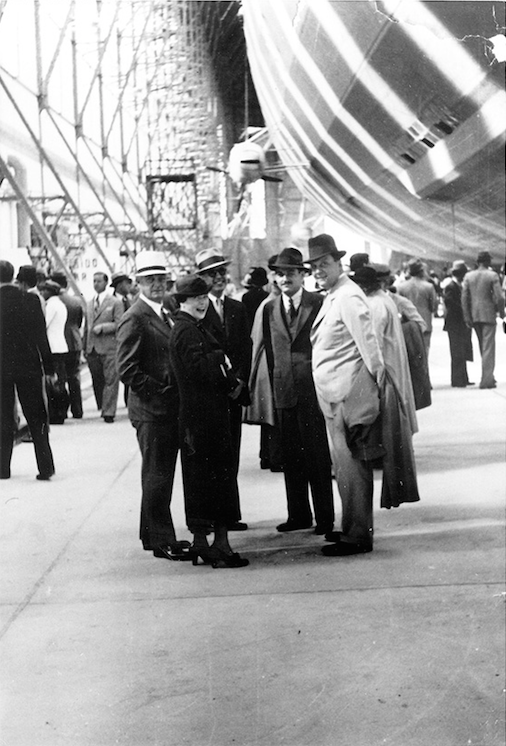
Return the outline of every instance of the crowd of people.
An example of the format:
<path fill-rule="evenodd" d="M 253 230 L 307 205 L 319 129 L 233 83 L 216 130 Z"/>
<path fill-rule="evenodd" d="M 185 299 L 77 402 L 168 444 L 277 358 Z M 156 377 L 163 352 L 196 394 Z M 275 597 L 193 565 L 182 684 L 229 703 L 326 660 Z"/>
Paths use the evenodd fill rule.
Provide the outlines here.
<path fill-rule="evenodd" d="M 260 424 L 259 467 L 284 473 L 288 517 L 276 529 L 281 533 L 312 528 L 326 540 L 321 553 L 335 558 L 373 551 L 373 471 L 382 470 L 381 507 L 389 508 L 419 500 L 412 438 L 417 429 L 416 411 L 432 404 L 428 361 L 432 324 L 442 294 L 451 356 L 451 386 L 471 387 L 465 363 L 472 358 L 472 329 L 476 331 L 482 362 L 481 388 L 494 388 L 496 318 L 504 316 L 504 295 L 488 251 L 479 252 L 475 271 L 459 260 L 453 263 L 450 277 L 437 288 L 420 259 L 409 261 L 406 278 L 396 278 L 388 266 L 370 262 L 368 254 L 354 254 L 345 272 L 342 252 L 329 234 L 309 238 L 307 259 L 293 246 L 268 259 L 267 267 L 252 267 L 244 279 L 241 297 L 229 296 L 228 261 L 218 249 L 206 249 L 197 253 L 194 270 L 171 282 L 163 251 L 141 251 L 136 258 L 135 285 L 126 273 L 94 273 L 94 297 L 85 305 L 68 291 L 66 274 L 58 271 L 38 282 L 34 267 L 21 267 L 14 282 L 14 267 L 0 260 L 1 368 L 1 479 L 9 478 L 16 423 L 16 397 L 25 415 L 38 465 L 37 479 L 50 480 L 55 470 L 48 434 L 50 424 L 63 424 L 69 412 L 78 420 L 83 414 L 79 367 L 84 355 L 90 371 L 96 404 L 106 424 L 115 421 L 120 379 L 124 386 L 129 416 L 136 433 L 142 461 L 140 535 L 143 548 L 157 557 L 224 567 L 245 567 L 249 562 L 232 549 L 228 534 L 249 529 L 242 519 L 238 474 L 243 423 Z M 193 543 L 177 539 L 170 508 L 177 456 L 181 457 L 185 513 Z M 333 477 L 341 500 L 341 528 L 334 530 Z M 312 274 L 311 291 L 305 289 Z"/>

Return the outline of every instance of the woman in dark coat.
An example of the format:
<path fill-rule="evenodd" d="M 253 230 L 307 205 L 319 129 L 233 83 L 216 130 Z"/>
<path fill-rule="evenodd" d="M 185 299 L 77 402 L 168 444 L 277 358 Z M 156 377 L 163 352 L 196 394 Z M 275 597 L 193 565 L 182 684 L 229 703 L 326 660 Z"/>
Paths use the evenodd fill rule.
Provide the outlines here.
<path fill-rule="evenodd" d="M 177 382 L 180 400 L 179 423 L 182 470 L 187 524 L 195 538 L 191 551 L 195 565 L 199 556 L 207 563 L 216 567 L 221 563 L 228 567 L 243 567 L 250 563 L 232 551 L 228 541 L 227 526 L 239 520 L 235 495 L 236 483 L 233 465 L 234 461 L 230 433 L 228 397 L 234 397 L 240 388 L 239 382 L 232 373 L 228 359 L 214 338 L 201 323 L 206 313 L 209 302 L 206 282 L 195 274 L 177 279 L 175 296 L 181 306 L 174 318 L 171 341 L 171 361 Z M 209 547 L 207 535 L 214 531 L 214 543 Z"/>

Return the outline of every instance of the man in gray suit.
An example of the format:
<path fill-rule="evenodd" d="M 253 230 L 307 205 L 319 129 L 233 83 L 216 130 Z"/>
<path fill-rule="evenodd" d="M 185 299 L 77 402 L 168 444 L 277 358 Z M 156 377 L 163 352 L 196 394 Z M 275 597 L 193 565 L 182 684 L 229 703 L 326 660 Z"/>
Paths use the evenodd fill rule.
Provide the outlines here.
<path fill-rule="evenodd" d="M 119 299 L 105 293 L 108 282 L 108 275 L 102 272 L 95 272 L 93 279 L 95 293 L 94 297 L 88 302 L 85 327 L 85 354 L 92 378 L 93 388 L 98 409 L 102 411 L 102 416 L 105 422 L 110 423 L 114 422 L 117 405 L 119 385 L 119 377 L 116 365 L 116 330 L 124 311 L 123 305 Z"/>
<path fill-rule="evenodd" d="M 137 256 L 137 279 L 140 289 L 139 298 L 125 313 L 120 321 L 117 334 L 118 346 L 117 352 L 118 370 L 122 381 L 128 388 L 128 410 L 130 419 L 135 429 L 142 458 L 142 494 L 140 528 L 140 538 L 145 550 L 152 550 L 155 557 L 177 560 L 189 559 L 188 542 L 177 542 L 170 509 L 175 468 L 179 447 L 178 420 L 179 398 L 169 358 L 171 319 L 169 314 L 162 306 L 167 274 L 163 251 L 142 251 Z"/>
<path fill-rule="evenodd" d="M 496 388 L 496 382 L 494 377 L 495 357 L 495 339 L 497 320 L 497 315 L 504 319 L 504 300 L 498 276 L 490 267 L 491 257 L 489 251 L 483 251 L 478 254 L 477 260 L 478 268 L 465 274 L 462 289 L 462 305 L 465 321 L 468 327 L 475 330 L 479 343 L 479 347 L 482 360 L 482 372 L 480 384 L 481 389 Z"/>
<path fill-rule="evenodd" d="M 281 295 L 266 303 L 263 309 L 263 330 L 267 362 L 272 382 L 274 404 L 279 423 L 284 475 L 288 508 L 288 520 L 276 527 L 280 533 L 312 527 L 312 517 L 308 491 L 310 485 L 316 525 L 315 533 L 321 535 L 332 532 L 334 520 L 331 462 L 324 418 L 319 408 L 311 370 L 311 354 L 310 329 L 323 301 L 322 295 L 308 292 L 302 287 L 306 273 L 301 252 L 294 248 L 282 249 L 273 267 Z"/>

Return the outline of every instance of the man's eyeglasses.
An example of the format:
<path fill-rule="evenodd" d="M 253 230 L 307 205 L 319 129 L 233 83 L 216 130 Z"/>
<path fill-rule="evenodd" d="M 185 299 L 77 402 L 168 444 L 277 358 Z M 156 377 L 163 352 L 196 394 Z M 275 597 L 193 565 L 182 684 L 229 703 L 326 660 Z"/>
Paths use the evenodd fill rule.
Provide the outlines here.
<path fill-rule="evenodd" d="M 207 275 L 211 277 L 220 276 L 225 277 L 227 273 L 227 272 L 226 268 L 215 268 L 217 269 L 212 269 L 206 270 L 200 274 L 202 274 Z"/>

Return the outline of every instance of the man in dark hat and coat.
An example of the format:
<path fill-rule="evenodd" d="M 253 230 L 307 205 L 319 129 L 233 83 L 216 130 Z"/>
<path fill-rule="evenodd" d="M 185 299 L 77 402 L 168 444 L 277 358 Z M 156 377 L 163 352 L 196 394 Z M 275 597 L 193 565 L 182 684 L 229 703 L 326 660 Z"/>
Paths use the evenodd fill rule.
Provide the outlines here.
<path fill-rule="evenodd" d="M 242 284 L 246 288 L 246 292 L 242 295 L 241 300 L 247 311 L 250 333 L 253 326 L 256 312 L 258 308 L 261 304 L 269 295 L 265 288 L 268 283 L 267 271 L 262 267 L 252 267 L 250 271 L 246 276 Z"/>
<path fill-rule="evenodd" d="M 471 330 L 466 324 L 462 306 L 462 283 L 468 270 L 464 261 L 458 260 L 453 263 L 451 271 L 452 279 L 444 286 L 443 295 L 445 308 L 443 329 L 448 333 L 451 361 L 451 387 L 466 387 L 470 384 L 467 372 L 467 361 L 473 361 Z"/>
<path fill-rule="evenodd" d="M 428 357 L 432 330 L 432 319 L 437 310 L 438 304 L 438 297 L 434 284 L 425 279 L 425 271 L 423 263 L 420 259 L 413 259 L 408 264 L 409 278 L 398 285 L 398 294 L 407 298 L 413 303 L 425 322 L 427 329 L 424 333 L 424 340 Z"/>
<path fill-rule="evenodd" d="M 274 268 L 281 295 L 266 303 L 263 309 L 263 332 L 268 366 L 272 383 L 274 404 L 280 433 L 282 459 L 288 510 L 288 519 L 276 527 L 279 532 L 311 528 L 313 519 L 309 498 L 310 487 L 316 524 L 315 533 L 322 535 L 332 531 L 334 520 L 331 462 L 324 419 L 318 404 L 311 369 L 312 349 L 310 339 L 311 326 L 323 302 L 321 294 L 307 292 L 303 286 L 306 270 L 301 252 L 295 248 L 284 248 L 278 256 Z"/>

